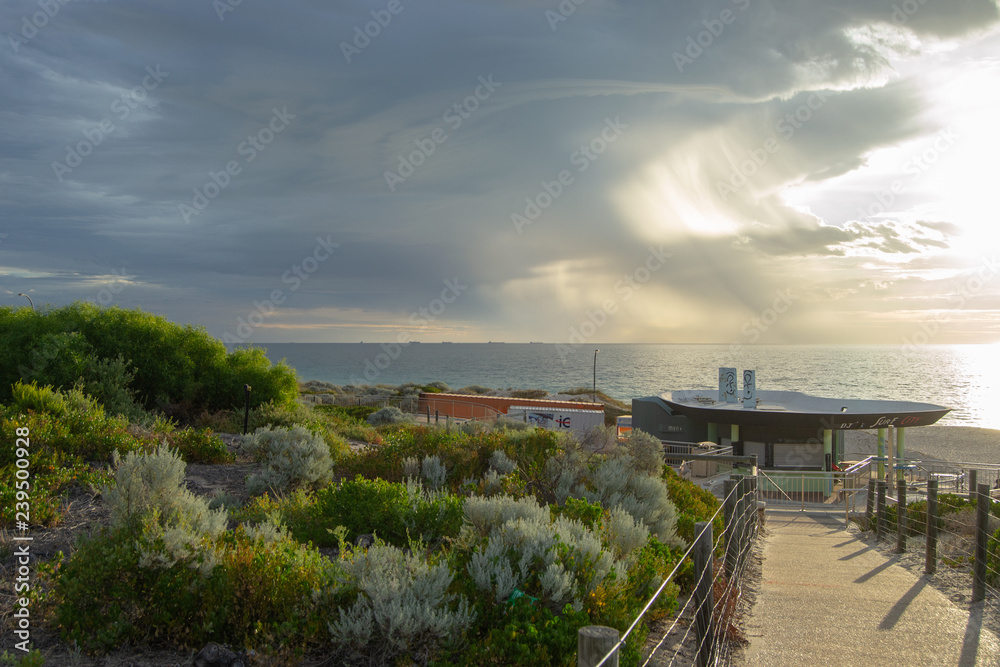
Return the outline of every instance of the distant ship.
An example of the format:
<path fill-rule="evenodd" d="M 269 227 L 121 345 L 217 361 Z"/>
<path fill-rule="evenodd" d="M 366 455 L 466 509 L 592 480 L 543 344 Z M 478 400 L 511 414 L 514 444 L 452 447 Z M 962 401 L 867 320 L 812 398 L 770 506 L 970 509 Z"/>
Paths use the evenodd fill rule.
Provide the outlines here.
<path fill-rule="evenodd" d="M 529 344 L 543 344 L 543 342 L 539 341 L 529 341 Z"/>
<path fill-rule="evenodd" d="M 489 341 L 489 344 L 503 344 L 506 342 L 504 341 Z"/>
<path fill-rule="evenodd" d="M 442 344 L 451 344 L 454 342 L 450 341 L 442 341 L 441 345 Z"/>

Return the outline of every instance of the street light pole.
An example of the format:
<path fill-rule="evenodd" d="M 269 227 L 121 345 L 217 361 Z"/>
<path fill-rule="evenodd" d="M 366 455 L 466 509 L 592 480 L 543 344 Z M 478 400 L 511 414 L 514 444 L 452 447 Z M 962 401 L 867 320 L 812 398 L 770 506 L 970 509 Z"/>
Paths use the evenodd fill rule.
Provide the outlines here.
<path fill-rule="evenodd" d="M 596 404 L 596 367 L 597 355 L 600 349 L 595 349 L 594 354 L 593 377 L 593 394 L 592 399 Z"/>
<path fill-rule="evenodd" d="M 27 298 L 32 309 L 33 311 L 34 309 L 33 303 L 30 297 L 26 294 L 22 293 L 18 293 L 18 296 L 22 297 Z"/>

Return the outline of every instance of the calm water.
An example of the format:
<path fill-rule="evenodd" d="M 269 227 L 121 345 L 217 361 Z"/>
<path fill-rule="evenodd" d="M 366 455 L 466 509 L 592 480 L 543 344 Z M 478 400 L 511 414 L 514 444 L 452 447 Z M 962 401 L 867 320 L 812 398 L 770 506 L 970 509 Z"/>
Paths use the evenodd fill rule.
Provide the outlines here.
<path fill-rule="evenodd" d="M 553 392 L 593 384 L 594 347 L 601 349 L 597 356 L 597 388 L 622 401 L 677 389 L 717 389 L 717 368 L 723 366 L 757 370 L 758 389 L 801 391 L 821 396 L 866 399 L 922 400 L 954 409 L 939 423 L 1000 428 L 1000 416 L 996 408 L 1000 393 L 1000 346 L 986 345 L 927 346 L 906 349 L 901 346 L 772 346 L 597 344 L 573 350 L 552 344 L 446 344 L 422 343 L 403 346 L 373 343 L 350 344 L 271 344 L 264 346 L 271 361 L 287 360 L 303 380 L 316 379 L 340 385 L 443 381 L 453 388 L 476 384 L 492 388 L 537 388 Z"/>

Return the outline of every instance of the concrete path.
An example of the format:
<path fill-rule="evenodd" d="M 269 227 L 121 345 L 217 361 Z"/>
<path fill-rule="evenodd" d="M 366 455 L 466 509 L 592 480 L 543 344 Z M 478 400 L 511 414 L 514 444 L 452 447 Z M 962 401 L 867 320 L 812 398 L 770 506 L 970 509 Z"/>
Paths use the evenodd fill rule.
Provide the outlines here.
<path fill-rule="evenodd" d="M 958 607 L 924 579 L 903 568 L 844 528 L 843 516 L 775 510 L 767 510 L 761 584 L 746 630 L 751 643 L 744 651 L 742 665 L 773 667 L 807 665 L 866 666 L 961 666 L 1000 665 L 1000 640 L 987 629 L 980 630 L 977 613 Z"/>

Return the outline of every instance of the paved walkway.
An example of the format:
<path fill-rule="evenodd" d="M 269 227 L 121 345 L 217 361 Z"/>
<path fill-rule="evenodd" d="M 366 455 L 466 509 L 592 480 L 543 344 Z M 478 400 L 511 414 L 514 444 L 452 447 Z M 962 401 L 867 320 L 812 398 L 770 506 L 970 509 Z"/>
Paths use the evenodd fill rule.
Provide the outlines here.
<path fill-rule="evenodd" d="M 772 667 L 806 665 L 866 666 L 961 666 L 1000 665 L 1000 640 L 987 629 L 980 630 L 977 614 L 957 606 L 924 579 L 903 568 L 844 528 L 843 516 L 775 510 L 767 511 L 760 590 L 746 628 L 751 644 L 745 649 L 743 665 Z"/>

